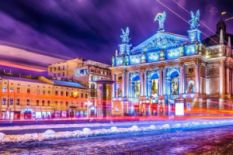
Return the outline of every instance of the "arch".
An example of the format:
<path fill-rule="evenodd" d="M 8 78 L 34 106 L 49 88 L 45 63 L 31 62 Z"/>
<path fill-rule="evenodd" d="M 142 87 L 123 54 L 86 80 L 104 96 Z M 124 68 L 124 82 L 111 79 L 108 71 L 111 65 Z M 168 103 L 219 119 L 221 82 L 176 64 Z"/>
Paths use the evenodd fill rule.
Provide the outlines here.
<path fill-rule="evenodd" d="M 139 81 L 140 80 L 140 76 L 137 74 L 135 75 L 133 75 L 131 80 L 134 81 Z"/>
<path fill-rule="evenodd" d="M 175 77 L 179 76 L 180 72 L 177 68 L 171 68 L 167 73 L 167 77 L 171 78 L 173 76 L 174 77 L 175 75 Z"/>
<path fill-rule="evenodd" d="M 153 71 L 148 71 L 147 74 L 147 79 L 146 83 L 147 82 L 146 86 L 147 88 L 146 87 L 147 93 L 146 91 L 147 96 L 155 98 L 158 97 L 159 93 L 159 75 L 160 77 L 159 72 L 158 70 L 151 70 Z"/>
<path fill-rule="evenodd" d="M 136 98 L 138 98 L 140 95 L 141 90 L 140 79 L 140 74 L 138 73 L 131 73 L 130 78 L 130 91 L 131 97 Z"/>
<path fill-rule="evenodd" d="M 170 93 L 168 93 L 174 97 L 171 98 L 173 98 L 179 94 L 179 76 L 180 74 L 179 69 L 175 68 L 171 68 L 168 72 L 167 75 L 168 81 L 169 79 L 170 91 L 169 89 Z"/>
<path fill-rule="evenodd" d="M 172 72 L 170 76 L 172 78 L 180 76 L 178 75 L 180 74 L 176 71 Z"/>
<path fill-rule="evenodd" d="M 152 72 L 150 76 L 150 79 L 158 79 L 159 78 L 159 74 L 157 70 L 156 72 Z"/>

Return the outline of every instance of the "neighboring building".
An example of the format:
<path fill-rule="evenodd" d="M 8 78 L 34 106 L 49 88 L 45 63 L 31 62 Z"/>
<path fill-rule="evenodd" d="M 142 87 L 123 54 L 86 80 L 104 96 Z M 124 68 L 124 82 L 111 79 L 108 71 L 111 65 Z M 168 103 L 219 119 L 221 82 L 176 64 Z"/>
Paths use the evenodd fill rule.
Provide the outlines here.
<path fill-rule="evenodd" d="M 89 108 L 93 109 L 92 105 L 96 108 L 97 101 L 96 103 L 97 95 L 97 85 L 96 81 L 101 80 L 111 80 L 112 76 L 111 75 L 111 71 L 109 68 L 110 66 L 106 64 L 90 60 L 85 60 L 78 58 L 74 59 L 73 59 L 49 65 L 48 69 L 48 73 L 51 78 L 54 79 L 71 81 L 75 81 L 79 82 L 88 88 L 89 88 L 90 92 L 90 97 L 89 95 L 90 103 L 92 103 Z M 89 112 L 92 113 L 94 112 Z"/>
<path fill-rule="evenodd" d="M 159 30 L 153 35 L 138 45 L 132 47 L 129 36 L 129 27 L 122 31 L 122 42 L 119 46 L 119 50 L 112 59 L 112 72 L 113 80 L 117 82 L 113 85 L 113 99 L 115 103 L 122 103 L 122 111 L 127 115 L 140 115 L 157 114 L 158 106 L 162 104 L 165 111 L 169 112 L 178 98 L 183 98 L 187 109 L 195 107 L 208 108 L 213 107 L 224 108 L 223 101 L 232 97 L 233 93 L 233 83 L 232 81 L 233 69 L 232 48 L 231 43 L 232 35 L 226 34 L 226 25 L 221 21 L 217 27 L 217 34 L 205 40 L 203 45 L 201 41 L 201 31 L 198 29 L 200 14 L 198 10 L 196 14 L 192 13 L 192 18 L 190 21 L 190 30 L 188 30 L 188 36 L 184 36 L 166 32 L 164 28 L 164 24 L 166 17 L 166 12 L 157 14 L 155 19 L 159 24 Z M 214 45 L 210 42 L 214 40 Z M 211 102 L 213 100 L 218 102 Z"/>
<path fill-rule="evenodd" d="M 57 80 L 50 80 L 44 77 L 35 78 L 21 77 L 16 77 L 8 75 L 9 76 L 1 75 L 0 78 L 0 102 L 1 100 L 0 109 L 0 119 L 15 119 L 48 118 L 59 118 L 78 117 L 82 117 L 87 115 L 87 108 L 86 104 L 89 92 L 85 87 L 80 84 L 76 82 L 69 82 Z"/>

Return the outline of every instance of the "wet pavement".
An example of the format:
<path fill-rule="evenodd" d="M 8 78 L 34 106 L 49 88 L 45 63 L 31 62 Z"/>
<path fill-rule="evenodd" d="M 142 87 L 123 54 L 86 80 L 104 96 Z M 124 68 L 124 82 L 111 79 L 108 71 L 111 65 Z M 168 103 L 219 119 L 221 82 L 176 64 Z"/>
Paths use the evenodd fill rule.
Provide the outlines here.
<path fill-rule="evenodd" d="M 0 145 L 0 154 L 12 155 L 16 154 L 25 155 L 52 155 L 54 154 L 59 155 L 63 155 L 67 154 L 72 155 L 102 155 L 106 154 L 119 155 L 123 154 L 130 155 L 148 155 L 152 154 L 159 155 L 186 154 L 190 155 L 209 154 L 209 155 L 216 154 L 220 154 L 233 155 L 233 126 L 232 126 L 218 128 L 204 129 L 192 131 L 193 130 L 175 130 L 163 132 L 146 132 L 111 135 L 95 137 L 79 138 L 72 138 L 60 140 L 56 140 L 39 142 L 33 142 L 13 144 L 4 144 Z"/>

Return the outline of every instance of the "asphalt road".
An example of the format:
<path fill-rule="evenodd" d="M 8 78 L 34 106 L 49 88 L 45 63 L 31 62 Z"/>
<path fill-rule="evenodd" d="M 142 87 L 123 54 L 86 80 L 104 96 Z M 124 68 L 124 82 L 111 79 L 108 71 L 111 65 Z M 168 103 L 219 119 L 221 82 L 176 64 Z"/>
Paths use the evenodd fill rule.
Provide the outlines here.
<path fill-rule="evenodd" d="M 185 154 L 193 155 L 206 154 L 212 155 L 213 154 L 228 155 L 232 155 L 233 151 L 233 126 L 226 126 L 224 127 L 194 130 L 177 130 L 166 132 L 162 132 L 132 133 L 117 135 L 111 135 L 95 137 L 81 138 L 74 138 L 59 140 L 48 141 L 38 142 L 22 143 L 14 144 L 4 144 L 0 145 L 0 154 L 10 154 L 12 155 L 17 154 L 30 155 L 28 154 L 39 155 L 65 155 L 63 154 L 75 155 L 77 154 L 84 155 L 88 154 L 93 155 L 102 155 L 106 154 L 119 155 L 123 154 L 136 155 L 147 155 L 151 154 L 160 155 Z"/>

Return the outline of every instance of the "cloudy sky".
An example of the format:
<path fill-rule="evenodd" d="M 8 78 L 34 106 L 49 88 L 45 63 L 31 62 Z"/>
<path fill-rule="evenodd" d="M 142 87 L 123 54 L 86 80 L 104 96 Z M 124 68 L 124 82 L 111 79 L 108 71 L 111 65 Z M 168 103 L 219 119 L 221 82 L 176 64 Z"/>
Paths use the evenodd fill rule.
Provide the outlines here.
<path fill-rule="evenodd" d="M 215 26 L 222 11 L 226 11 L 225 20 L 233 15 L 233 0 L 0 0 L 0 42 L 12 44 L 22 47 L 27 47 L 41 53 L 67 58 L 81 57 L 87 59 L 92 59 L 107 63 L 111 63 L 111 58 L 120 41 L 120 28 L 129 26 L 131 30 L 131 36 L 133 45 L 137 44 L 144 40 L 156 32 L 157 28 L 157 24 L 152 21 L 157 12 L 167 11 L 167 20 L 165 24 L 166 31 L 186 35 L 189 26 L 184 20 L 188 21 L 191 16 L 187 13 L 191 10 L 195 10 L 200 9 L 202 23 L 200 28 L 203 33 L 203 39 L 207 36 L 215 33 Z M 227 21 L 228 29 L 233 34 L 233 20 Z"/>

